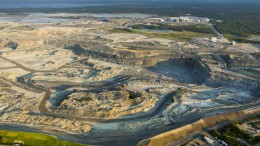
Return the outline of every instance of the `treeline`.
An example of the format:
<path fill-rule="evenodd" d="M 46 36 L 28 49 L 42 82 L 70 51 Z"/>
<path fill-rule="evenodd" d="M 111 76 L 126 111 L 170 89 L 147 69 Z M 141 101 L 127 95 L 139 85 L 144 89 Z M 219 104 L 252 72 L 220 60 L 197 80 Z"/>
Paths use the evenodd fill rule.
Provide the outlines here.
<path fill-rule="evenodd" d="M 210 133 L 219 139 L 224 141 L 229 144 L 227 145 L 234 146 L 247 146 L 236 139 L 238 138 L 242 139 L 244 140 L 250 144 L 254 145 L 260 142 L 260 136 L 254 137 L 253 137 L 245 132 L 241 130 L 236 126 L 234 124 L 230 124 L 222 128 L 217 130 L 215 129 L 211 130 Z"/>
<path fill-rule="evenodd" d="M 73 13 L 138 13 L 153 14 L 165 16 L 179 16 L 184 15 L 189 13 L 194 16 L 206 17 L 211 18 L 218 20 L 224 20 L 223 23 L 215 23 L 217 29 L 222 33 L 231 34 L 236 36 L 237 41 L 242 42 L 246 42 L 248 36 L 253 35 L 259 35 L 260 27 L 260 12 L 259 5 L 252 3 L 215 3 L 214 4 L 205 2 L 201 3 L 185 3 L 180 2 L 166 3 L 161 3 L 136 3 L 128 4 L 108 5 L 100 6 L 96 7 L 90 6 L 74 8 L 44 8 L 30 9 L 26 8 L 16 9 L 0 9 L 0 13 L 6 13 L 16 15 L 20 15 L 26 13 L 42 12 L 45 13 L 58 13 L 62 12 Z M 202 30 L 202 33 L 205 33 L 205 30 Z M 175 29 L 180 29 L 179 27 Z M 192 27 L 188 29 L 193 29 Z"/>
<path fill-rule="evenodd" d="M 255 115 L 251 117 L 244 120 L 244 122 L 246 122 L 254 120 L 260 120 L 260 114 L 256 114 L 258 115 Z"/>
<path fill-rule="evenodd" d="M 237 22 L 229 21 L 219 22 L 213 21 L 210 23 L 213 23 L 215 28 L 221 33 L 224 34 L 230 34 L 243 37 L 246 37 L 250 35 L 256 35 L 260 34 L 257 30 L 251 29 L 250 28 L 245 26 L 246 25 L 241 25 L 241 24 Z"/>
<path fill-rule="evenodd" d="M 260 31 L 257 28 L 260 26 L 255 26 L 254 25 L 258 22 L 248 21 L 248 23 L 244 24 L 244 21 L 242 20 L 239 22 L 237 22 L 229 20 L 225 20 L 222 22 L 211 21 L 212 25 L 213 24 L 217 31 L 218 31 L 225 36 L 230 40 L 233 40 L 237 42 L 246 43 L 253 43 L 255 44 L 260 43 L 260 41 L 258 40 L 254 40 L 250 39 L 250 37 L 256 35 L 260 35 Z M 247 18 L 250 19 L 252 18 Z M 252 19 L 253 21 L 253 18 Z"/>
<path fill-rule="evenodd" d="M 231 39 L 237 42 L 243 43 L 247 43 L 258 44 L 260 43 L 260 41 L 256 40 L 249 40 L 246 38 L 232 37 L 234 39 Z"/>
<path fill-rule="evenodd" d="M 139 24 L 140 25 L 136 25 L 132 26 L 132 28 L 137 29 L 151 29 L 164 30 L 181 31 L 190 31 L 194 32 L 203 33 L 211 34 L 213 33 L 211 29 L 210 30 L 209 26 L 205 25 L 197 24 L 199 25 L 186 25 L 176 26 L 172 26 L 164 24 L 149 25 L 145 25 Z"/>

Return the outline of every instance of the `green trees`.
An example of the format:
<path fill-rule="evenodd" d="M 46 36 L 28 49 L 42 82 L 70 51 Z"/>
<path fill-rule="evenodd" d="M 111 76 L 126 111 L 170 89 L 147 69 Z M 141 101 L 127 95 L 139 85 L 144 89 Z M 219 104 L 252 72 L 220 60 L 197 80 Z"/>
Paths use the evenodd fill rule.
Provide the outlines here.
<path fill-rule="evenodd" d="M 45 145 L 52 146 L 83 146 L 83 145 L 70 142 L 60 140 L 50 136 L 44 134 L 27 132 L 9 131 L 4 130 L 0 130 L 0 145 L 1 143 L 6 144 L 10 144 L 11 146 L 15 140 L 19 140 L 24 142 L 26 146 L 47 146 Z"/>
<path fill-rule="evenodd" d="M 131 26 L 135 29 L 157 29 L 164 30 L 181 31 L 190 31 L 194 32 L 203 33 L 211 34 L 213 33 L 211 29 L 206 25 L 200 25 L 202 24 L 194 25 L 188 25 L 176 26 L 172 26 L 163 24 L 151 25 L 143 25 L 139 24 L 141 25 L 137 25 Z"/>
<path fill-rule="evenodd" d="M 211 134 L 219 139 L 224 141 L 230 145 L 228 146 L 247 146 L 241 143 L 237 140 L 231 137 L 230 136 L 223 133 L 221 132 L 223 131 L 219 131 L 215 129 L 214 129 L 210 131 L 210 135 Z"/>
<path fill-rule="evenodd" d="M 255 35 L 260 34 L 255 30 L 251 29 L 237 22 L 230 21 L 218 22 L 213 21 L 211 22 L 215 25 L 214 26 L 220 33 L 225 34 L 238 35 L 236 36 L 247 37 L 249 35 Z"/>
<path fill-rule="evenodd" d="M 236 139 L 242 139 L 247 142 L 251 144 L 256 144 L 260 142 L 260 137 L 253 137 L 250 135 L 241 130 L 236 126 L 234 124 L 230 124 L 222 128 L 217 130 L 215 129 L 211 130 L 210 133 L 219 139 L 224 141 L 230 145 L 231 146 L 244 146 L 244 144 L 243 144 Z"/>

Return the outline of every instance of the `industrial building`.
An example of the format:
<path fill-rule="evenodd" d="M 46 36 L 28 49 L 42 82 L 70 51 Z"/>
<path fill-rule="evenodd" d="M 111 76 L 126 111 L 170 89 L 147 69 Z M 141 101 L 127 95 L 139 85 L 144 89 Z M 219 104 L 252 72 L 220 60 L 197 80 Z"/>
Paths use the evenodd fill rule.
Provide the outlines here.
<path fill-rule="evenodd" d="M 207 18 L 192 16 L 181 16 L 177 17 L 170 17 L 169 21 L 170 20 L 172 22 L 198 22 L 196 23 L 203 22 L 207 22 L 211 21 Z"/>

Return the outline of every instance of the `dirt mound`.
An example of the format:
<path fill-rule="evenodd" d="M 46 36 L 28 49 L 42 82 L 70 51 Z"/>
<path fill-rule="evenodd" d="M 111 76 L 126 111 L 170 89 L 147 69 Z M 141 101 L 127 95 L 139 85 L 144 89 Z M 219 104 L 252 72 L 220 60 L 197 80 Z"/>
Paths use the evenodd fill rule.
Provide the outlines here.
<path fill-rule="evenodd" d="M 241 66 L 248 67 L 260 67 L 260 55 L 258 54 L 238 54 L 240 55 L 234 54 L 230 54 L 232 55 L 224 55 L 223 57 L 225 61 L 226 63 L 227 61 L 228 66 L 231 67 L 243 67 Z"/>
<path fill-rule="evenodd" d="M 193 123 L 177 129 L 161 134 L 151 138 L 149 140 L 145 140 L 139 143 L 140 146 L 142 145 L 153 146 L 163 146 L 170 143 L 174 141 L 185 137 L 195 132 L 212 126 L 218 123 L 220 123 L 229 120 L 234 120 L 240 118 L 241 118 L 245 115 L 243 111 L 239 112 L 232 113 L 216 116 L 207 117 Z"/>

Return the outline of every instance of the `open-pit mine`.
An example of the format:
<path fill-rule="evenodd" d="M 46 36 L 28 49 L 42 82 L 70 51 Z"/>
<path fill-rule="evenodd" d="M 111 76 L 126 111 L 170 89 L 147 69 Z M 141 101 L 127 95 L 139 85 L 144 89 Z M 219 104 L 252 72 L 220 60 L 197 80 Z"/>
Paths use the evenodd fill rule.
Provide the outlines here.
<path fill-rule="evenodd" d="M 205 35 L 201 34 L 194 36 L 191 40 L 163 38 L 161 34 L 176 33 L 164 31 L 149 32 L 145 29 L 139 30 L 131 27 L 137 25 L 165 23 L 171 22 L 154 22 L 150 15 L 134 14 L 129 17 L 117 15 L 105 15 L 97 16 L 93 14 L 78 15 L 54 14 L 31 14 L 25 17 L 19 15 L 16 21 L 1 21 L 0 26 L 0 129 L 23 131 L 32 131 L 49 134 L 65 140 L 84 144 L 103 145 L 134 145 L 142 140 L 159 134 L 194 122 L 204 117 L 220 115 L 244 110 L 257 110 L 260 106 L 260 88 L 259 84 L 260 74 L 260 46 L 255 44 L 234 43 L 215 33 Z M 211 26 L 206 22 L 202 21 L 200 25 Z"/>

